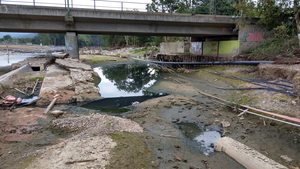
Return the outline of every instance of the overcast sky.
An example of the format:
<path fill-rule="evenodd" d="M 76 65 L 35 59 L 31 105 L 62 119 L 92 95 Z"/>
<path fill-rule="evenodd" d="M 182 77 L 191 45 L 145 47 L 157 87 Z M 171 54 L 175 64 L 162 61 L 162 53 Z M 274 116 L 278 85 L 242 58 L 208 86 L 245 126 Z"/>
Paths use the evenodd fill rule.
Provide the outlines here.
<path fill-rule="evenodd" d="M 122 1 L 123 3 L 123 10 L 131 10 L 136 9 L 139 11 L 146 11 L 146 3 L 151 4 L 151 0 L 95 0 L 96 5 L 96 9 L 120 10 L 122 9 Z M 71 7 L 78 8 L 94 8 L 94 0 L 69 0 L 70 6 Z M 65 0 L 50 0 L 52 1 L 46 0 L 35 0 L 35 5 L 38 6 L 59 6 L 64 7 L 65 5 Z M 24 4 L 25 5 L 33 5 L 33 0 L 1 0 L 2 5 L 3 4 L 16 4 L 20 5 Z"/>

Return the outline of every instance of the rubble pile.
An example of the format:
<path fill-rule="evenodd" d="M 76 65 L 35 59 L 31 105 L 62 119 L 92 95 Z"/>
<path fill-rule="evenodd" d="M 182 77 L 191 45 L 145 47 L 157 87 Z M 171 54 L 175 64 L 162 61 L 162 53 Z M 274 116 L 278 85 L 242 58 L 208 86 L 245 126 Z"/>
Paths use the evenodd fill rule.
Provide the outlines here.
<path fill-rule="evenodd" d="M 99 75 L 93 71 L 92 66 L 84 63 L 77 59 L 68 58 L 66 59 L 56 59 L 56 64 L 52 65 L 47 68 L 47 72 L 41 89 L 39 97 L 43 98 L 38 101 L 37 105 L 46 105 L 50 103 L 55 95 L 58 95 L 57 103 L 63 103 L 80 102 L 96 100 L 101 99 L 98 88 L 94 82 L 93 84 L 94 78 Z"/>

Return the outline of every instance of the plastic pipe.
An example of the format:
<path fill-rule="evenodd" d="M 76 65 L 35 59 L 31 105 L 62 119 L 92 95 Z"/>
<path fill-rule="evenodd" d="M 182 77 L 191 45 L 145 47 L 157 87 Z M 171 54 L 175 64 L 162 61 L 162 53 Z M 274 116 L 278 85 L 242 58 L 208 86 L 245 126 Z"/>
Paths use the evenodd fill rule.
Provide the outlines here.
<path fill-rule="evenodd" d="M 214 147 L 215 150 L 224 152 L 246 168 L 249 169 L 288 169 L 288 168 L 278 163 L 273 160 L 254 150 L 243 144 L 228 137 L 223 137 L 217 141 Z"/>

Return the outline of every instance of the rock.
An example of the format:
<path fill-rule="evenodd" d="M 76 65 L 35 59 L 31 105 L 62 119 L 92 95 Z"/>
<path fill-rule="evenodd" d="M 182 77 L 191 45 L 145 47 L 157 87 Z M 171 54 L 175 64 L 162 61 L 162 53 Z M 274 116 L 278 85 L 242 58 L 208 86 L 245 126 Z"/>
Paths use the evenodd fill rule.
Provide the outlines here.
<path fill-rule="evenodd" d="M 226 121 L 222 121 L 221 124 L 223 128 L 226 128 L 230 126 L 230 123 Z"/>
<path fill-rule="evenodd" d="M 199 110 L 203 108 L 202 106 L 198 105 L 197 108 L 197 110 Z"/>
<path fill-rule="evenodd" d="M 181 119 L 178 118 L 174 120 L 172 120 L 172 123 L 175 123 L 179 121 Z"/>
<path fill-rule="evenodd" d="M 283 159 L 288 163 L 292 162 L 294 160 L 292 159 L 286 155 L 281 155 L 280 157 Z"/>
<path fill-rule="evenodd" d="M 57 117 L 66 113 L 67 112 L 64 112 L 60 110 L 53 110 L 55 111 L 51 111 L 50 114 L 56 117 Z"/>
<path fill-rule="evenodd" d="M 295 92 L 299 97 L 300 95 L 300 73 L 298 73 L 294 76 L 293 81 L 293 88 Z"/>

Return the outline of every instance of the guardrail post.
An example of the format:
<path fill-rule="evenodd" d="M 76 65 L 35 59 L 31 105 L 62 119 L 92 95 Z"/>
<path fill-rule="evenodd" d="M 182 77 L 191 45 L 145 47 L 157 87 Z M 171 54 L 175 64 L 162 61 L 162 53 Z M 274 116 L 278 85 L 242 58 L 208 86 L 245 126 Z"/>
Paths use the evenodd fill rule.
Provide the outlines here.
<path fill-rule="evenodd" d="M 123 2 L 121 2 L 121 9 L 123 12 Z"/>
<path fill-rule="evenodd" d="M 65 9 L 66 7 L 66 0 L 65 1 Z"/>
<path fill-rule="evenodd" d="M 35 7 L 35 0 L 33 0 L 33 4 Z"/>
<path fill-rule="evenodd" d="M 96 9 L 96 1 L 94 0 L 94 9 Z"/>
<path fill-rule="evenodd" d="M 149 4 L 147 4 L 147 11 L 148 13 L 150 9 L 149 8 Z M 0 4 L 1 4 L 1 0 L 0 0 Z"/>
<path fill-rule="evenodd" d="M 73 0 L 71 0 L 71 3 L 73 9 Z"/>

